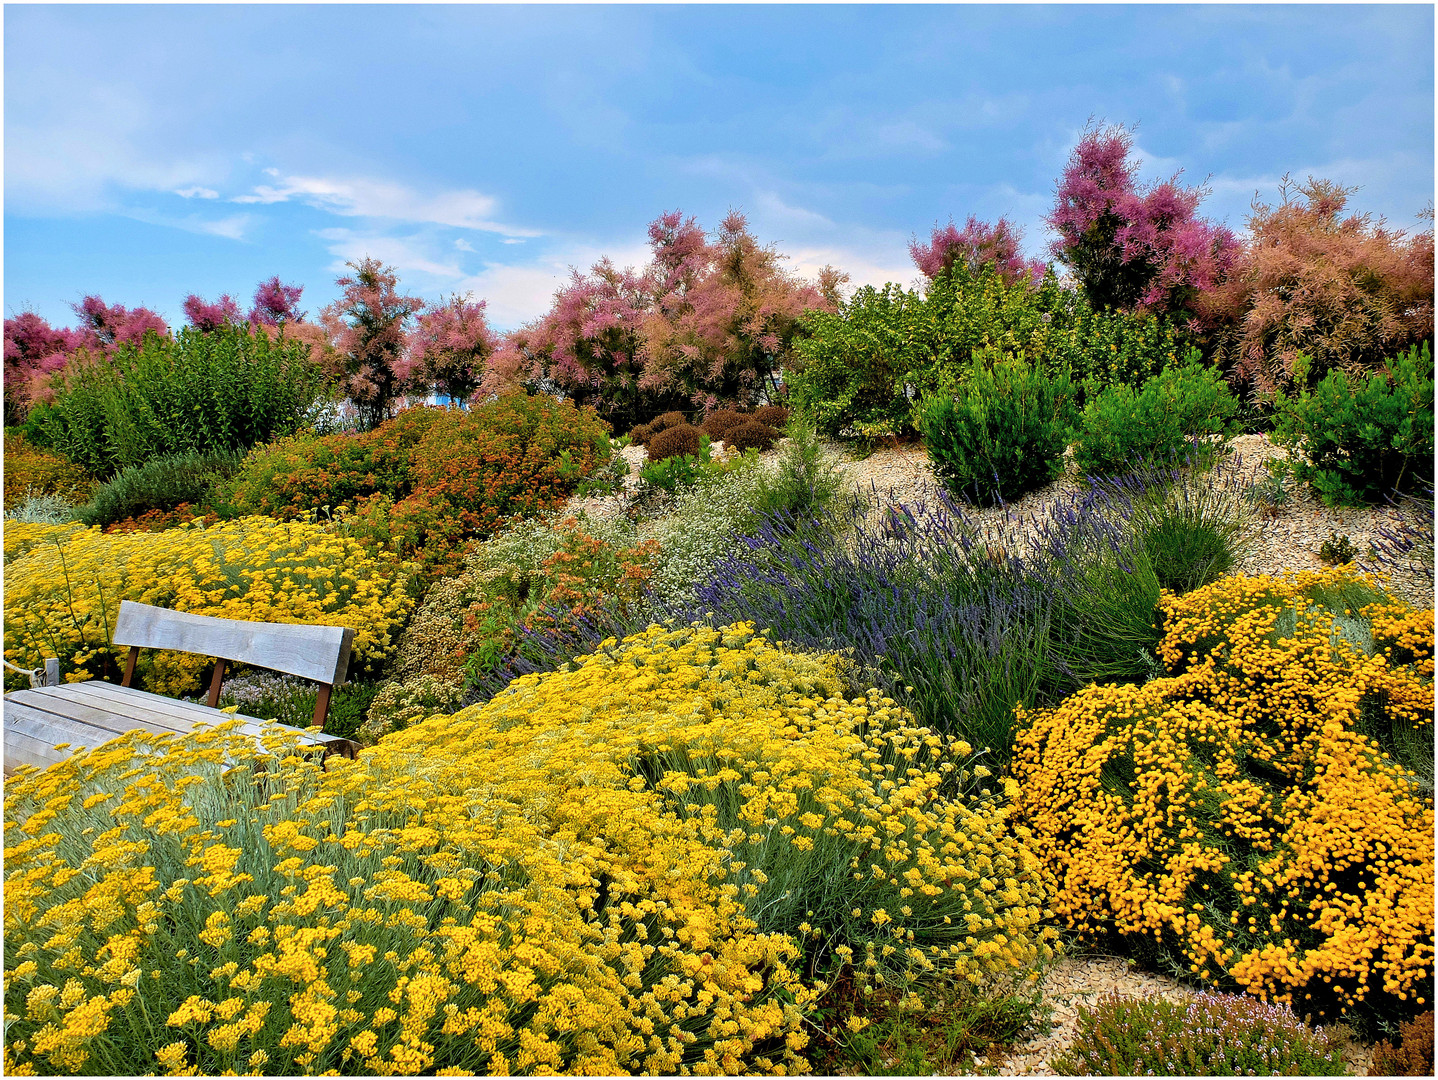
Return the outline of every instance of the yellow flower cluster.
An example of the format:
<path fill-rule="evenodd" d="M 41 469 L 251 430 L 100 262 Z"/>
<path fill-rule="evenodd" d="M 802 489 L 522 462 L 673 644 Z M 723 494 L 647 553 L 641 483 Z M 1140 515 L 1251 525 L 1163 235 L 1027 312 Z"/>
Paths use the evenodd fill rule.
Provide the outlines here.
<path fill-rule="evenodd" d="M 7 525 L 5 532 L 5 658 L 22 667 L 40 666 L 46 656 L 58 656 L 69 681 L 100 676 L 107 664 L 112 672 L 126 650 L 111 644 L 110 636 L 121 600 L 128 599 L 197 614 L 257 621 L 342 624 L 355 628 L 353 671 L 376 668 L 394 650 L 397 634 L 414 603 L 405 587 L 417 568 L 387 555 L 368 556 L 357 542 L 322 525 L 278 522 L 258 516 L 206 527 L 196 524 L 158 533 L 107 534 L 75 525 Z M 174 695 L 195 688 L 208 660 L 188 653 L 146 651 L 141 655 L 140 672 L 148 689 Z"/>
<path fill-rule="evenodd" d="M 522 678 L 487 705 L 423 721 L 326 770 L 270 739 L 279 759 L 260 769 L 253 746 L 218 728 L 171 741 L 135 734 L 6 784 L 6 1071 L 347 1073 L 717 1073 L 805 1071 L 802 1014 L 820 992 L 813 973 L 848 958 L 863 971 L 936 967 L 975 977 L 1051 955 L 1038 867 L 1008 828 L 1000 799 L 969 790 L 985 777 L 946 756 L 967 749 L 944 743 L 876 693 L 846 701 L 832 660 L 784 652 L 744 625 L 717 631 L 652 629 L 549 675 Z"/>
<path fill-rule="evenodd" d="M 1357 615 L 1332 612 L 1312 599 L 1353 586 L 1372 591 L 1373 583 L 1337 569 L 1283 578 L 1232 576 L 1180 598 L 1166 593 L 1161 602 L 1166 633 L 1159 650 L 1172 675 L 1141 686 L 1091 686 L 1053 709 L 1021 714 L 1014 769 L 1022 791 L 1022 817 L 1056 882 L 1055 910 L 1072 926 L 1087 933 L 1110 929 L 1148 941 L 1196 976 L 1320 1014 L 1332 1014 L 1384 995 L 1419 1003 L 1433 968 L 1433 810 L 1415 781 L 1359 729 L 1378 720 L 1398 726 L 1432 724 L 1433 611 L 1413 612 L 1386 601 L 1365 605 Z M 1371 624 L 1371 649 L 1355 626 Z"/>

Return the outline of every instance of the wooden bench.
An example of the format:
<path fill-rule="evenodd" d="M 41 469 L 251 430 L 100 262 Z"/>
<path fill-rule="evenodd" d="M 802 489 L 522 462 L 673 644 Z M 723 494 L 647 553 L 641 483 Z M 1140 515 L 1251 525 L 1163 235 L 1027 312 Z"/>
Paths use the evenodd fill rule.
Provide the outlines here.
<path fill-rule="evenodd" d="M 130 648 L 121 685 L 95 680 L 64 685 L 35 686 L 3 696 L 4 770 L 7 774 L 24 763 L 45 769 L 82 747 L 95 747 L 124 733 L 137 730 L 182 735 L 201 725 L 240 720 L 242 733 L 259 736 L 266 721 L 217 709 L 227 662 L 237 662 L 309 679 L 319 684 L 313 723 L 323 726 L 334 686 L 344 683 L 355 631 L 345 627 L 251 622 L 194 615 L 123 600 L 111 641 Z M 206 705 L 176 700 L 130 687 L 141 647 L 190 652 L 216 658 Z M 313 746 L 326 757 L 335 752 L 353 759 L 360 745 L 348 739 L 301 731 L 301 742 Z M 70 743 L 71 751 L 55 750 L 59 743 Z"/>

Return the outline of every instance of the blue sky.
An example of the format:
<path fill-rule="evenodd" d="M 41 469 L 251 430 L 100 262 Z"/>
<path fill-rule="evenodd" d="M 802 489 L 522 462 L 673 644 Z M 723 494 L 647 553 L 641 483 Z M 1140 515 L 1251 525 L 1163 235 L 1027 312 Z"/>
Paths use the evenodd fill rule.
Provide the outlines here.
<path fill-rule="evenodd" d="M 1434 9 L 1428 5 L 1358 6 L 10 6 L 4 7 L 5 113 L 4 303 L 7 315 L 29 308 L 69 325 L 69 303 L 96 292 L 108 302 L 150 306 L 178 325 L 184 295 L 234 293 L 246 306 L 257 281 L 275 274 L 306 287 L 302 305 L 312 313 L 335 297 L 334 279 L 348 260 L 371 254 L 397 267 L 404 290 L 431 299 L 466 290 L 489 302 L 492 321 L 503 330 L 541 314 L 570 265 L 586 268 L 602 254 L 632 265 L 646 261 L 645 226 L 662 211 L 680 208 L 711 229 L 734 206 L 803 273 L 832 262 L 861 284 L 915 279 L 906 244 L 941 220 L 1005 215 L 1025 227 L 1029 253 L 1041 255 L 1055 180 L 1088 118 L 1135 124 L 1145 175 L 1210 183 L 1203 212 L 1240 230 L 1255 191 L 1272 200 L 1282 174 L 1323 176 L 1360 188 L 1351 205 L 1412 229 L 1434 192 Z"/>

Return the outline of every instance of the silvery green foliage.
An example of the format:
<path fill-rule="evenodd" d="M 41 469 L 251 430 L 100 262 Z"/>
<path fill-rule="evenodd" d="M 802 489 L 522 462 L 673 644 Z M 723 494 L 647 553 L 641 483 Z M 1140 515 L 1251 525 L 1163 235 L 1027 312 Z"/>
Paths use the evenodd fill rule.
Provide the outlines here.
<path fill-rule="evenodd" d="M 61 524 L 74 519 L 76 509 L 57 494 L 37 494 L 32 492 L 27 494 L 12 508 L 4 513 L 5 520 L 24 524 Z"/>
<path fill-rule="evenodd" d="M 692 608 L 698 584 L 708 578 L 719 560 L 733 549 L 735 534 L 750 530 L 758 523 L 754 504 L 760 482 L 757 462 L 720 475 L 703 478 L 675 498 L 673 512 L 646 532 L 646 538 L 658 539 L 661 548 L 650 580 L 649 603 L 656 619 L 676 610 Z"/>
<path fill-rule="evenodd" d="M 549 515 L 539 518 L 522 520 L 476 546 L 467 561 L 467 568 L 478 571 L 501 569 L 530 573 L 538 571 L 544 563 L 563 547 L 564 534 L 555 528 L 563 515 Z M 626 519 L 604 519 L 592 518 L 581 512 L 575 516 L 581 528 L 589 535 L 614 548 L 634 547 L 638 542 L 636 526 Z"/>

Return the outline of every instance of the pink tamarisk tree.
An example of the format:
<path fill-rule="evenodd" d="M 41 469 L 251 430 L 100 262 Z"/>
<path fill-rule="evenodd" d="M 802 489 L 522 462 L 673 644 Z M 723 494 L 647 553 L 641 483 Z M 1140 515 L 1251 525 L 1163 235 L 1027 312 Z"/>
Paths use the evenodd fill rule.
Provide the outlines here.
<path fill-rule="evenodd" d="M 1045 220 L 1058 235 L 1050 247 L 1054 257 L 1069 268 L 1095 308 L 1139 309 L 1190 317 L 1197 330 L 1196 298 L 1217 288 L 1232 267 L 1239 245 L 1231 232 L 1196 215 L 1207 190 L 1180 186 L 1177 175 L 1163 182 L 1140 186 L 1137 176 L 1139 162 L 1130 159 L 1133 133 L 1123 126 L 1090 127 L 1085 130 L 1071 154 L 1056 190 L 1056 206 Z"/>
<path fill-rule="evenodd" d="M 408 348 L 411 366 L 410 380 L 415 389 L 434 390 L 459 403 L 465 402 L 478 390 L 490 358 L 499 346 L 499 337 L 488 325 L 485 314 L 486 302 L 473 300 L 472 295 L 454 296 L 421 312 L 411 333 Z"/>
<path fill-rule="evenodd" d="M 365 426 L 372 429 L 389 417 L 393 406 L 410 378 L 412 365 L 407 355 L 408 333 L 412 318 L 425 306 L 420 298 L 399 294 L 397 274 L 378 260 L 368 256 L 357 263 L 348 263 L 354 273 L 338 278 L 336 283 L 342 290 L 341 297 L 322 311 L 321 323 L 340 365 L 339 376 L 341 388 L 354 404 Z"/>
<path fill-rule="evenodd" d="M 992 264 L 1006 285 L 1041 281 L 1046 271 L 1044 262 L 1024 258 L 1021 248 L 1023 230 L 1001 217 L 992 226 L 970 214 L 963 230 L 957 229 L 951 219 L 945 227 L 935 226 L 928 244 L 923 244 L 915 237 L 908 250 L 915 264 L 930 281 L 962 262 L 974 276 L 985 264 Z"/>

